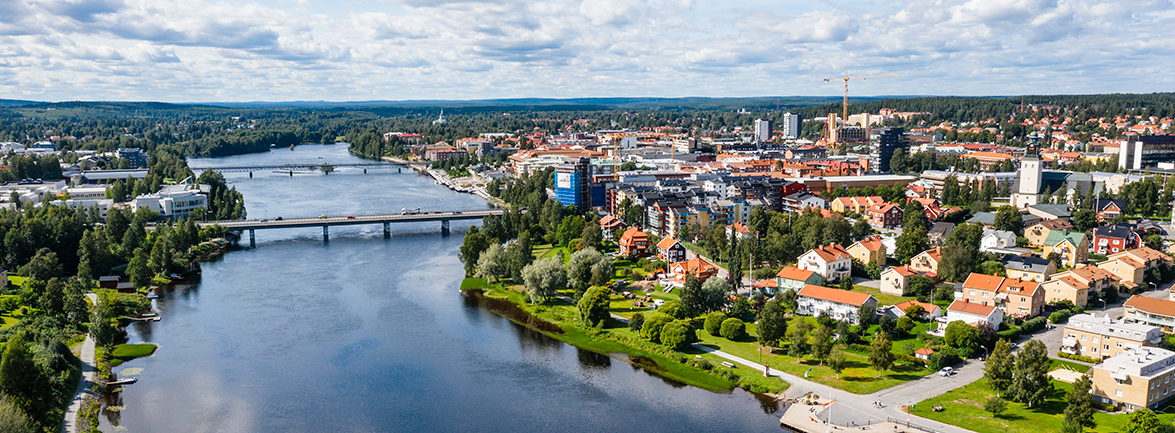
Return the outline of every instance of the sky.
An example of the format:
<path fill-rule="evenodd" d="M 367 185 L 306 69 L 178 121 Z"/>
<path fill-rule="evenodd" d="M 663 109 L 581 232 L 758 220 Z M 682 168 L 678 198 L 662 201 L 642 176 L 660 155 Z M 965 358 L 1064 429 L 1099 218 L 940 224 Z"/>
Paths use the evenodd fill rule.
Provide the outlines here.
<path fill-rule="evenodd" d="M 174 102 L 314 101 L 529 98 L 838 95 L 844 90 L 839 82 L 826 83 L 822 78 L 899 74 L 895 77 L 850 82 L 850 95 L 994 95 L 1170 92 L 1174 90 L 1175 6 L 1172 0 L 908 0 L 904 1 L 776 0 L 472 0 L 366 0 L 347 2 L 312 0 L 207 1 L 201 0 L 0 0 L 0 99 L 157 101 Z"/>

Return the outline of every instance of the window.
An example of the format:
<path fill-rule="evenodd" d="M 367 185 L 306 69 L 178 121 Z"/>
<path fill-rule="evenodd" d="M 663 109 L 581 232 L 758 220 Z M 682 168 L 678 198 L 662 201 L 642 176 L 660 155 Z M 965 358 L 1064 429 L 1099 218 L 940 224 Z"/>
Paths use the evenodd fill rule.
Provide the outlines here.
<path fill-rule="evenodd" d="M 1092 343 L 1097 344 L 1099 342 L 1099 338 L 1097 337 L 1093 337 L 1092 339 Z"/>
<path fill-rule="evenodd" d="M 1081 337 L 1081 341 L 1086 341 L 1087 337 L 1086 335 L 1082 335 Z"/>
<path fill-rule="evenodd" d="M 976 293 L 975 290 L 970 290 L 969 292 L 970 296 L 975 296 Z"/>
<path fill-rule="evenodd" d="M 1122 397 L 1123 393 L 1121 390 L 1115 390 L 1115 396 L 1118 397 Z"/>

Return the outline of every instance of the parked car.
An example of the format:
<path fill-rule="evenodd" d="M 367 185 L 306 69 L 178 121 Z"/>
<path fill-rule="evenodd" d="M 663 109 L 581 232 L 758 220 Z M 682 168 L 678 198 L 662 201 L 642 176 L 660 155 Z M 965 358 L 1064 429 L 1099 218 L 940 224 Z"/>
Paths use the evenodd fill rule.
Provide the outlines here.
<path fill-rule="evenodd" d="M 353 216 L 346 216 L 346 219 L 354 219 L 357 217 Z"/>
<path fill-rule="evenodd" d="M 274 221 L 282 221 L 283 219 L 283 218 L 279 216 L 274 219 Z"/>
<path fill-rule="evenodd" d="M 954 374 L 954 371 L 952 367 L 944 367 L 940 370 L 939 375 L 944 377 L 948 377 Z"/>

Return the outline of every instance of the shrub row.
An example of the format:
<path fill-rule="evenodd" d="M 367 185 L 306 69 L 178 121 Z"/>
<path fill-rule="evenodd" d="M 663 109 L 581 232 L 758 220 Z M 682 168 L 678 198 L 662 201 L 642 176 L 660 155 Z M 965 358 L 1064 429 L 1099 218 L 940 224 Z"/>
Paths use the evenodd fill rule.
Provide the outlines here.
<path fill-rule="evenodd" d="M 1080 361 L 1083 362 L 1095 364 L 1102 362 L 1097 359 L 1083 356 L 1079 355 L 1065 353 L 1061 351 L 1058 351 L 1058 356 L 1062 358 Z"/>
<path fill-rule="evenodd" d="M 1044 328 L 1046 324 L 1046 317 L 1037 317 L 1023 322 L 1021 326 L 1021 333 L 1029 333 L 1034 332 L 1040 330 Z"/>

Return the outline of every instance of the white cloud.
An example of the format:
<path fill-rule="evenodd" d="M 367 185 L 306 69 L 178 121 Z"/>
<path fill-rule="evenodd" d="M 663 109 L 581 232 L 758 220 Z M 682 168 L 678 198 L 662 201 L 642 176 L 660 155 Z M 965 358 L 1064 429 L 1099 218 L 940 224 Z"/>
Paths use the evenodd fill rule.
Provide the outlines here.
<path fill-rule="evenodd" d="M 1169 91 L 1170 79 L 1152 71 L 1171 69 L 1175 37 L 1165 30 L 1175 21 L 1175 8 L 1170 0 L 1142 0 L 1127 6 L 1108 0 L 913 0 L 882 2 L 695 2 L 691 0 L 556 0 L 540 2 L 521 0 L 391 0 L 387 3 L 357 3 L 335 9 L 312 2 L 232 3 L 204 0 L 11 0 L 0 4 L 0 98 L 165 100 L 172 101 L 325 99 L 330 100 L 617 96 L 728 96 L 785 94 L 837 94 L 819 79 L 848 69 L 854 73 L 898 73 L 903 76 L 854 87 L 854 94 L 1000 94 L 1066 92 Z"/>

